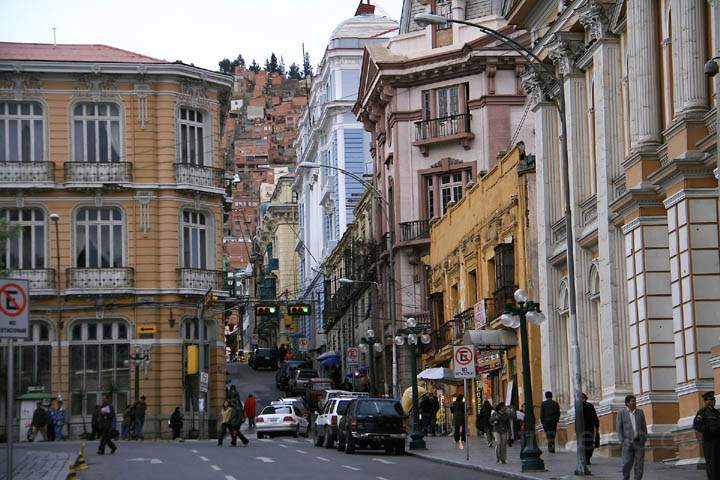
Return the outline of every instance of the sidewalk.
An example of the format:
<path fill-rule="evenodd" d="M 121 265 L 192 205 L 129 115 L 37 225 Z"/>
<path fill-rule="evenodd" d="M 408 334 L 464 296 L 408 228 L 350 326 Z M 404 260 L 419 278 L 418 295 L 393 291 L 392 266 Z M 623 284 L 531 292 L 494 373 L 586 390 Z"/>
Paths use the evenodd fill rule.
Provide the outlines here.
<path fill-rule="evenodd" d="M 496 463 L 494 448 L 488 448 L 485 441 L 477 437 L 469 438 L 470 460 L 466 461 L 466 451 L 458 448 L 451 437 L 425 437 L 428 450 L 407 450 L 408 454 L 431 461 L 492 473 L 505 478 L 554 480 L 574 477 L 576 458 L 575 452 L 548 453 L 543 449 L 542 458 L 545 462 L 546 472 L 534 472 L 522 473 L 521 468 L 519 442 L 515 442 L 512 447 L 508 447 L 507 461 L 505 465 Z M 706 478 L 705 471 L 689 467 L 674 467 L 660 463 L 645 462 L 644 478 L 655 480 L 700 480 Z M 600 457 L 596 455 L 592 459 L 592 463 L 589 467 L 595 479 L 615 479 L 622 478 L 620 471 L 620 459 Z"/>
<path fill-rule="evenodd" d="M 65 480 L 68 474 L 68 469 L 70 461 L 74 460 L 75 456 L 66 452 L 51 452 L 40 450 L 31 450 L 15 448 L 13 452 L 13 480 L 35 480 L 39 479 L 48 480 Z M 0 480 L 5 480 L 7 477 L 6 473 L 7 467 L 7 456 L 5 451 L 5 444 L 0 446 L 3 450 L 0 454 Z"/>

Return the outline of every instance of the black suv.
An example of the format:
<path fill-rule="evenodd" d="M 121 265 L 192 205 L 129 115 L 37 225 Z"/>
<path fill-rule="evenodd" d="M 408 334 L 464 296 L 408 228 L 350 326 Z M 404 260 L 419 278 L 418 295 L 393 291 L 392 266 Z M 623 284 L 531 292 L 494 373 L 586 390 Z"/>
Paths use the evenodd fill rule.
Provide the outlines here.
<path fill-rule="evenodd" d="M 278 354 L 277 350 L 269 348 L 258 348 L 254 353 L 251 366 L 254 370 L 261 368 L 270 368 L 274 370 L 278 370 Z"/>
<path fill-rule="evenodd" d="M 295 370 L 299 368 L 310 368 L 311 365 L 307 362 L 303 360 L 290 360 L 282 362 L 275 378 L 276 382 L 276 386 L 279 390 L 284 391 L 286 390 L 289 382 L 293 375 Z"/>
<path fill-rule="evenodd" d="M 404 455 L 406 435 L 403 423 L 404 417 L 402 407 L 399 401 L 393 399 L 375 398 L 359 398 L 351 401 L 338 426 L 338 451 L 344 451 L 349 454 L 354 453 L 356 448 L 383 449 L 389 454 Z"/>

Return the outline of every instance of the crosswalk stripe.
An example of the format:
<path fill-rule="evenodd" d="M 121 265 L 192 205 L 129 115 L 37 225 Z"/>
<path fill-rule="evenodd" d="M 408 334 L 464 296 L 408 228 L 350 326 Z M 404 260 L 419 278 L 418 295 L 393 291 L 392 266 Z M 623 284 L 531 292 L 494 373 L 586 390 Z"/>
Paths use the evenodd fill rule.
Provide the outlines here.
<path fill-rule="evenodd" d="M 395 462 L 380 458 L 372 458 L 372 461 L 379 462 L 388 465 L 394 465 L 395 463 Z"/>
<path fill-rule="evenodd" d="M 296 452 L 303 454 L 306 454 L 307 452 L 303 450 L 299 449 L 296 449 Z"/>
<path fill-rule="evenodd" d="M 231 475 L 226 475 L 225 478 L 227 480 L 237 480 Z"/>
<path fill-rule="evenodd" d="M 325 462 L 329 462 L 330 460 L 324 457 L 317 456 L 316 458 L 320 460 Z"/>
<path fill-rule="evenodd" d="M 219 471 L 222 469 L 219 466 L 215 465 L 211 465 L 211 468 L 217 471 Z"/>
<path fill-rule="evenodd" d="M 204 461 L 206 462 L 210 460 L 207 457 L 201 456 L 199 458 Z"/>
<path fill-rule="evenodd" d="M 343 465 L 343 467 L 348 469 L 351 470 L 356 471 L 360 471 L 361 469 L 359 468 L 347 465 Z"/>
<path fill-rule="evenodd" d="M 192 449 L 192 451 L 191 449 L 192 453 L 196 454 L 199 453 L 198 450 Z"/>
<path fill-rule="evenodd" d="M 376 479 L 379 480 L 390 480 L 386 478 L 381 476 L 377 476 Z"/>
<path fill-rule="evenodd" d="M 288 446 L 283 444 L 280 444 L 278 445 L 282 448 L 289 448 Z"/>

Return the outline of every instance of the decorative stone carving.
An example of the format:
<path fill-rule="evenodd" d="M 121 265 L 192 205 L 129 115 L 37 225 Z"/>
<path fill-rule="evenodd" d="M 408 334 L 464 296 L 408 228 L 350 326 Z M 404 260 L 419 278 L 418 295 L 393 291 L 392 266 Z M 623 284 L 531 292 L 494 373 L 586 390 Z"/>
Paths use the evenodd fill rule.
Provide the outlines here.
<path fill-rule="evenodd" d="M 179 84 L 180 86 L 179 91 L 182 103 L 195 107 L 206 107 L 210 102 L 207 96 L 208 90 L 208 86 L 207 82 L 187 79 L 182 79 Z"/>
<path fill-rule="evenodd" d="M 612 6 L 596 0 L 593 0 L 589 2 L 578 11 L 580 22 L 589 34 L 591 43 L 605 38 L 616 36 L 610 31 L 611 21 L 611 14 L 608 10 Z"/>
<path fill-rule="evenodd" d="M 43 89 L 43 82 L 37 77 L 29 74 L 17 72 L 5 72 L 0 75 L 0 90 L 6 90 L 0 94 L 0 96 L 11 98 L 17 100 L 22 100 L 25 95 L 32 94 L 37 94 Z"/>
<path fill-rule="evenodd" d="M 549 47 L 549 56 L 557 66 L 559 71 L 563 75 L 568 75 L 574 72 L 576 69 L 575 61 L 579 58 L 583 50 L 582 42 L 574 35 L 555 34 L 555 42 Z"/>
<path fill-rule="evenodd" d="M 79 74 L 76 81 L 77 87 L 76 91 L 78 96 L 88 96 L 92 97 L 93 101 L 99 101 L 101 97 L 108 95 L 113 89 L 115 91 L 117 79 L 110 75 L 104 75 L 99 72 L 99 68 L 96 73 L 91 73 Z"/>

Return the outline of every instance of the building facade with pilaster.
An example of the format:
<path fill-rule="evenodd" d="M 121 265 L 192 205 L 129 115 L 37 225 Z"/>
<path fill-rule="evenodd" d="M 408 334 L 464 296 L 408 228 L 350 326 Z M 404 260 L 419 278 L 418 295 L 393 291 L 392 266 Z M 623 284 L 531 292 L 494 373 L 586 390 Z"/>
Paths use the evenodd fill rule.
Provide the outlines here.
<path fill-rule="evenodd" d="M 635 393 L 649 423 L 649 457 L 656 460 L 678 457 L 680 464 L 703 462 L 697 434 L 692 430 L 692 420 L 702 402 L 700 394 L 713 388 L 712 348 L 717 345 L 720 328 L 720 260 L 718 256 L 718 183 L 712 172 L 717 168 L 717 85 L 703 75 L 704 62 L 718 53 L 718 0 L 556 1 L 541 2 L 520 0 L 508 5 L 505 15 L 509 22 L 529 32 L 534 51 L 558 76 L 565 95 L 573 238 L 566 239 L 562 198 L 558 111 L 553 102 L 557 90 L 545 88 L 530 71 L 524 79 L 535 116 L 538 193 L 538 249 L 541 304 L 550 319 L 543 327 L 543 388 L 554 391 L 565 413 L 561 422 L 569 428 L 573 421 L 569 340 L 566 244 L 574 242 L 577 313 L 582 363 L 582 387 L 596 406 L 601 419 L 601 446 L 613 455 L 620 452 L 614 420 L 626 394 Z"/>

